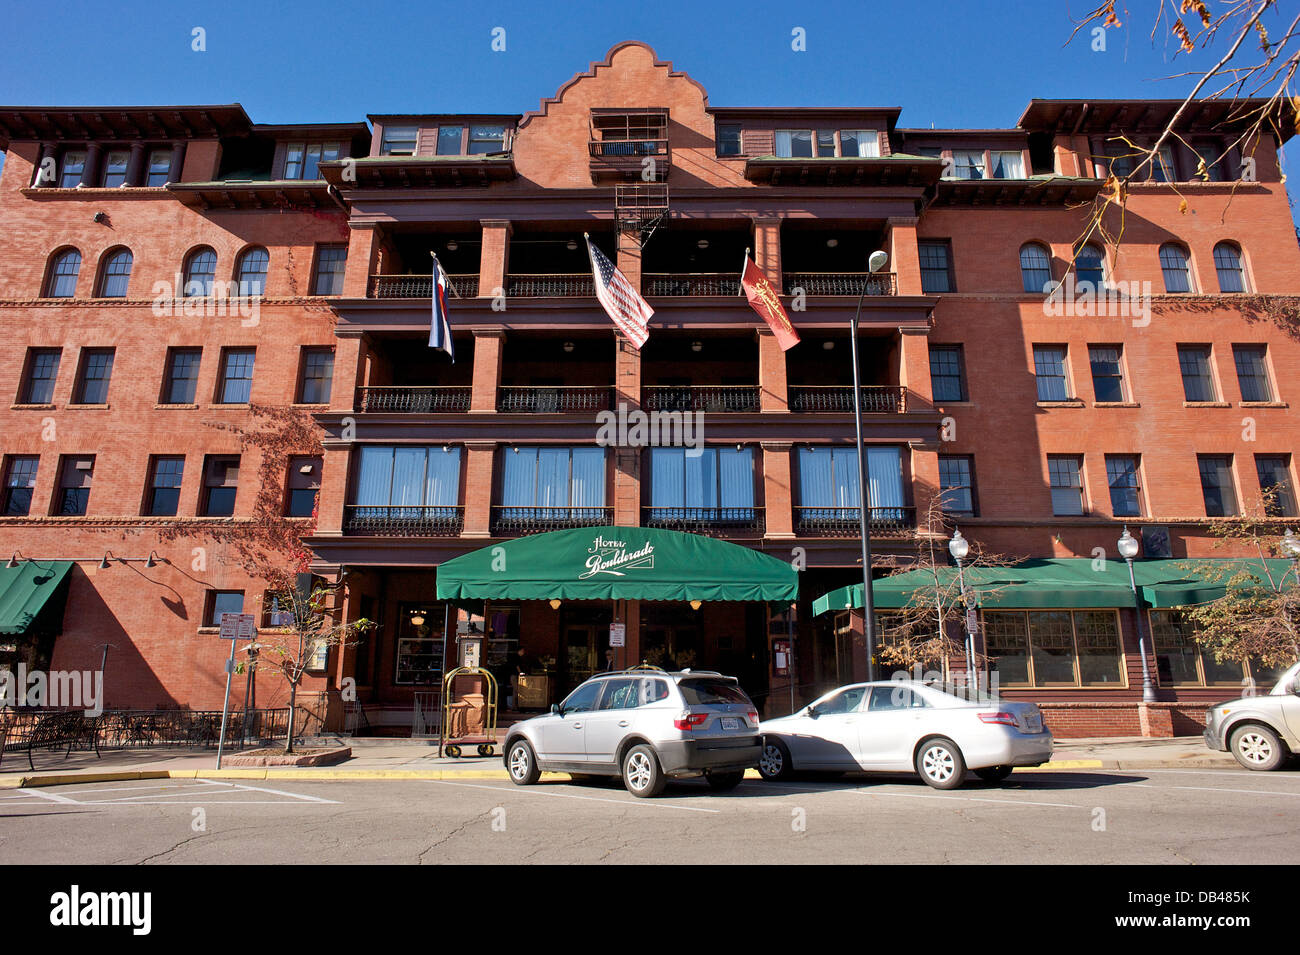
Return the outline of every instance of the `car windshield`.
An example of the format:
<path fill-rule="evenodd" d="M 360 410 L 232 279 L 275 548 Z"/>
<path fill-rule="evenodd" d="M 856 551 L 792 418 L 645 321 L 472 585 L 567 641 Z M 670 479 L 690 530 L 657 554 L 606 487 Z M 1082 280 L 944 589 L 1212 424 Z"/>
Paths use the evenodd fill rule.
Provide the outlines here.
<path fill-rule="evenodd" d="M 1297 678 L 1300 678 L 1300 663 L 1297 663 L 1280 675 L 1274 686 L 1270 692 L 1270 695 L 1289 695 L 1294 691 Z"/>
<path fill-rule="evenodd" d="M 751 701 L 737 683 L 719 678 L 682 680 L 678 685 L 684 699 L 688 705 L 737 704 L 749 704 Z"/>
<path fill-rule="evenodd" d="M 932 689 L 939 691 L 967 702 L 978 703 L 989 703 L 998 702 L 998 698 L 980 689 L 977 685 L 960 683 L 945 682 L 926 684 Z"/>

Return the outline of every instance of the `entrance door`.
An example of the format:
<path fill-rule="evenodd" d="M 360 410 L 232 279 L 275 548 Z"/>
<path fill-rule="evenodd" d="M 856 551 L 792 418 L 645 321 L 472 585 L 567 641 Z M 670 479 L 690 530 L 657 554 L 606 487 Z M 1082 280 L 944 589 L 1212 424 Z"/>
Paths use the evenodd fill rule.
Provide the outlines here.
<path fill-rule="evenodd" d="M 565 676 L 564 692 L 568 692 L 597 673 L 603 649 L 599 649 L 598 628 L 592 625 L 565 626 L 563 633 Z"/>

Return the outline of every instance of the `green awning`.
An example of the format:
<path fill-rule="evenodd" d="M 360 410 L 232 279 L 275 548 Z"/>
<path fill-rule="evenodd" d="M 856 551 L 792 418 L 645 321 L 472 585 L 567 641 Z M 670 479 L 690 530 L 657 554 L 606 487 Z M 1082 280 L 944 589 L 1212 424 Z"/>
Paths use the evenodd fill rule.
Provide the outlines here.
<path fill-rule="evenodd" d="M 665 530 L 630 527 L 597 526 L 539 534 L 491 545 L 448 561 L 437 567 L 436 590 L 438 599 L 550 599 L 583 600 L 632 599 L 664 601 L 792 601 L 798 596 L 798 576 L 790 564 L 753 549 L 703 536 Z"/>
<path fill-rule="evenodd" d="M 1122 559 L 1108 559 L 1102 565 L 1087 558 L 1047 558 L 1026 560 L 1010 567 L 974 567 L 965 571 L 966 585 L 977 593 L 982 607 L 1005 609 L 1076 609 L 1129 607 L 1134 603 L 1127 565 Z M 1224 595 L 1228 578 L 1240 571 L 1251 572 L 1267 583 L 1260 560 L 1233 559 L 1162 559 L 1134 561 L 1134 579 L 1145 603 L 1157 609 L 1206 603 Z M 873 600 L 877 610 L 894 610 L 907 606 L 916 592 L 934 594 L 934 577 L 930 570 L 915 570 L 873 581 Z M 862 607 L 862 584 L 837 589 L 814 599 L 813 614 Z M 956 567 L 938 568 L 941 591 L 955 594 Z M 1266 563 L 1276 581 L 1289 569 L 1289 561 L 1273 558 Z M 1222 572 L 1217 580 L 1197 572 L 1197 568 Z"/>
<path fill-rule="evenodd" d="M 15 567 L 0 566 L 0 634 L 14 635 L 25 634 L 55 596 L 63 594 L 62 586 L 72 566 L 70 561 L 24 561 Z"/>

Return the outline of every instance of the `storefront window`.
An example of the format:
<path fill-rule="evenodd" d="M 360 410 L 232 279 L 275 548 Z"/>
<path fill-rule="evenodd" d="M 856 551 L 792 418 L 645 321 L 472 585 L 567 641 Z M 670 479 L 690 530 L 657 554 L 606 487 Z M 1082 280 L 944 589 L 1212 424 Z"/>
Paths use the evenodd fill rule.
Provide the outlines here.
<path fill-rule="evenodd" d="M 1118 622 L 1114 610 L 1076 611 L 1055 610 L 1027 612 L 984 612 L 983 619 L 987 653 L 992 658 L 991 669 L 997 672 L 1000 685 L 1036 687 L 1122 685 L 1124 677 Z"/>
<path fill-rule="evenodd" d="M 395 683 L 399 685 L 440 685 L 442 672 L 443 607 L 422 604 L 401 603 L 398 610 L 398 632 Z"/>
<path fill-rule="evenodd" d="M 1153 642 L 1159 684 L 1173 686 L 1240 685 L 1245 677 L 1243 665 L 1231 661 L 1217 662 L 1212 653 L 1203 651 L 1194 639 L 1194 626 L 1183 613 L 1177 610 L 1151 610 L 1148 615 Z"/>

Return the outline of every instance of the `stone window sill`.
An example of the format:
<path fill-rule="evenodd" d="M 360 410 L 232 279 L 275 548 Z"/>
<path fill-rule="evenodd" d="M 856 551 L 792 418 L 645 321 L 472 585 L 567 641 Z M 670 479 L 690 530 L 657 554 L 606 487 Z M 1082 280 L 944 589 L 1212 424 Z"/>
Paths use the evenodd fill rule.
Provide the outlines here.
<path fill-rule="evenodd" d="M 156 410 L 196 410 L 201 406 L 191 403 L 158 403 L 154 406 Z"/>
<path fill-rule="evenodd" d="M 14 403 L 10 405 L 11 410 L 56 410 L 56 405 L 52 404 Z"/>
<path fill-rule="evenodd" d="M 75 403 L 71 403 L 67 406 L 67 410 L 111 410 L 111 405 L 106 403 L 98 404 Z"/>
<path fill-rule="evenodd" d="M 1140 404 L 1136 402 L 1106 402 L 1098 401 L 1093 403 L 1095 408 L 1139 408 Z"/>
<path fill-rule="evenodd" d="M 1058 401 L 1036 401 L 1037 407 L 1047 408 L 1060 407 L 1068 407 L 1081 408 L 1085 407 L 1085 403 L 1079 399 L 1069 399 Z"/>
<path fill-rule="evenodd" d="M 1286 402 L 1276 401 L 1242 401 L 1240 406 L 1244 408 L 1285 408 L 1289 407 Z"/>
<path fill-rule="evenodd" d="M 1183 401 L 1183 407 L 1188 408 L 1230 408 L 1232 403 L 1219 401 Z"/>

